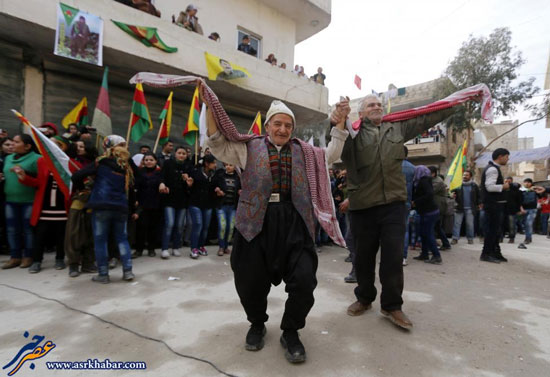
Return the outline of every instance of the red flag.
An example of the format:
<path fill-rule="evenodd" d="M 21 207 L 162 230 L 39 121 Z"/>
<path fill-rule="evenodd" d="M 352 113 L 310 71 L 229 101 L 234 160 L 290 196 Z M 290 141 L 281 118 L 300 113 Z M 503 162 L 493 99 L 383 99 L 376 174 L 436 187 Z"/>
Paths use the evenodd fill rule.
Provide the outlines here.
<path fill-rule="evenodd" d="M 360 91 L 361 89 L 361 79 L 356 73 L 355 77 L 354 82 L 356 86 L 357 86 Z"/>

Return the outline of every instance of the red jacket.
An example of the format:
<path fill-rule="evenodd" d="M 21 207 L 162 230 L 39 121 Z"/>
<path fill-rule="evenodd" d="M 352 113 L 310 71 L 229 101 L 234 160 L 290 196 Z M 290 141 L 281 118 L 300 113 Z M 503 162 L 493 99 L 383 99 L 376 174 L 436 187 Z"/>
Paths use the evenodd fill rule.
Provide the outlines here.
<path fill-rule="evenodd" d="M 43 201 L 46 188 L 50 172 L 43 157 L 40 157 L 37 161 L 37 177 L 33 177 L 27 174 L 24 179 L 20 181 L 22 184 L 37 188 L 34 199 L 30 224 L 34 227 L 38 222 L 42 209 Z M 80 168 L 80 164 L 72 159 L 70 160 L 78 166 L 78 168 L 71 164 L 68 165 L 72 173 Z M 70 198 L 65 197 L 65 209 L 68 213 L 70 206 Z"/>

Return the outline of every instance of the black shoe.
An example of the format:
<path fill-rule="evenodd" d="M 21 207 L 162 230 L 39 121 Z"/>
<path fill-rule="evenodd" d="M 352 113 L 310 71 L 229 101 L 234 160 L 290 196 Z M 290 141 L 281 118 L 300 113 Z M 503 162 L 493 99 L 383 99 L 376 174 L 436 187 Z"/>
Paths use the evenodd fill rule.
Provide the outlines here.
<path fill-rule="evenodd" d="M 422 261 L 427 260 L 429 260 L 429 255 L 419 254 L 421 255 L 419 255 L 415 257 L 413 257 L 413 259 Z"/>
<path fill-rule="evenodd" d="M 94 265 L 90 265 L 86 266 L 82 266 L 81 271 L 83 273 L 97 273 L 98 271 L 97 267 Z"/>
<path fill-rule="evenodd" d="M 256 325 L 252 324 L 247 334 L 246 339 L 245 349 L 249 351 L 257 351 L 261 350 L 264 346 L 264 337 L 266 333 L 266 328 L 264 324 Z"/>
<path fill-rule="evenodd" d="M 435 264 L 438 265 L 442 264 L 442 258 L 440 256 L 436 257 L 432 256 L 432 258 L 428 260 L 424 260 L 425 263 Z"/>
<path fill-rule="evenodd" d="M 156 255 L 156 254 L 155 250 L 151 249 L 152 250 L 148 250 L 148 256 L 151 257 L 155 257 Z"/>
<path fill-rule="evenodd" d="M 137 250 L 132 254 L 131 258 L 134 259 L 141 257 L 143 255 L 143 251 L 141 250 Z"/>
<path fill-rule="evenodd" d="M 291 363 L 300 363 L 306 361 L 306 352 L 304 347 L 302 343 L 299 338 L 298 332 L 290 330 L 285 330 L 281 336 L 280 340 L 281 344 L 285 350 L 285 358 Z"/>
<path fill-rule="evenodd" d="M 351 263 L 352 261 L 352 259 L 350 255 L 349 255 L 345 258 L 345 262 L 347 263 Z"/>
<path fill-rule="evenodd" d="M 109 275 L 94 275 L 91 280 L 98 283 L 106 284 L 110 283 L 110 280 Z"/>
<path fill-rule="evenodd" d="M 132 271 L 133 270 L 126 270 L 128 271 L 123 271 L 123 280 L 128 281 L 134 280 L 135 276 Z"/>
<path fill-rule="evenodd" d="M 506 258 L 500 253 L 496 255 L 495 258 L 502 262 L 508 262 L 507 258 Z"/>
<path fill-rule="evenodd" d="M 57 270 L 61 270 L 66 268 L 66 265 L 63 259 L 56 259 L 55 263 L 55 267 L 53 267 Z"/>
<path fill-rule="evenodd" d="M 447 246 L 442 246 L 438 249 L 441 251 L 444 251 L 451 250 L 451 246 L 449 245 Z"/>
<path fill-rule="evenodd" d="M 530 238 L 526 238 L 524 242 L 522 242 L 526 245 L 531 243 L 532 241 L 532 239 Z"/>
<path fill-rule="evenodd" d="M 527 247 L 522 243 L 521 242 L 518 246 L 518 249 L 527 249 Z"/>
<path fill-rule="evenodd" d="M 80 275 L 79 268 L 78 264 L 73 264 L 69 265 L 69 276 L 72 277 L 77 277 Z"/>
<path fill-rule="evenodd" d="M 357 283 L 356 273 L 351 273 L 343 279 L 347 283 Z"/>
<path fill-rule="evenodd" d="M 497 264 L 501 262 L 500 260 L 492 256 L 482 255 L 480 257 L 480 261 L 490 262 L 491 263 L 495 263 Z"/>

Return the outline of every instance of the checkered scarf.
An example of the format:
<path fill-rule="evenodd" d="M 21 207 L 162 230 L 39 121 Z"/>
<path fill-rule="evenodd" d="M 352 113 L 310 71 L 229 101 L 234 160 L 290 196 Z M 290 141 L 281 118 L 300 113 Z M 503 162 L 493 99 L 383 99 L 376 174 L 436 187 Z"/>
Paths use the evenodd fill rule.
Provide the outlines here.
<path fill-rule="evenodd" d="M 292 177 L 291 173 L 292 165 L 292 153 L 288 143 L 281 148 L 280 154 L 274 145 L 266 137 L 265 140 L 268 149 L 269 163 L 273 179 L 272 192 L 276 193 L 280 193 L 285 195 L 290 193 L 291 187 L 291 181 Z"/>
<path fill-rule="evenodd" d="M 306 171 L 314 214 L 322 227 L 333 241 L 339 245 L 345 247 L 345 241 L 342 236 L 336 216 L 324 150 L 313 146 L 300 139 L 295 139 L 303 150 Z M 145 72 L 140 72 L 130 79 L 130 84 L 143 83 L 151 86 L 166 88 L 201 82 L 201 92 L 202 100 L 210 106 L 219 131 L 230 141 L 237 142 L 246 142 L 257 136 L 240 134 L 223 108 L 216 95 L 206 84 L 203 79 L 193 76 L 186 76 L 168 75 Z"/>

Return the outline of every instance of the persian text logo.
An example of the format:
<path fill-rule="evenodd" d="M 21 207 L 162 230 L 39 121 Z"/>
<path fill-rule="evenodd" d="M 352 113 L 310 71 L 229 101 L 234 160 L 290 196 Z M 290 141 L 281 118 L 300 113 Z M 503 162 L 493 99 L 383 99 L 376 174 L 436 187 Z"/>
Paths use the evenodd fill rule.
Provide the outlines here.
<path fill-rule="evenodd" d="M 19 371 L 25 362 L 41 358 L 50 352 L 56 346 L 51 340 L 47 340 L 41 347 L 40 345 L 45 338 L 46 337 L 39 335 L 34 335 L 31 342 L 28 343 L 22 347 L 14 358 L 2 368 L 7 369 L 15 365 L 12 370 L 8 372 L 8 376 L 12 376 Z M 26 339 L 30 336 L 27 330 L 23 335 Z M 31 370 L 35 368 L 35 364 L 31 362 L 30 366 Z"/>

